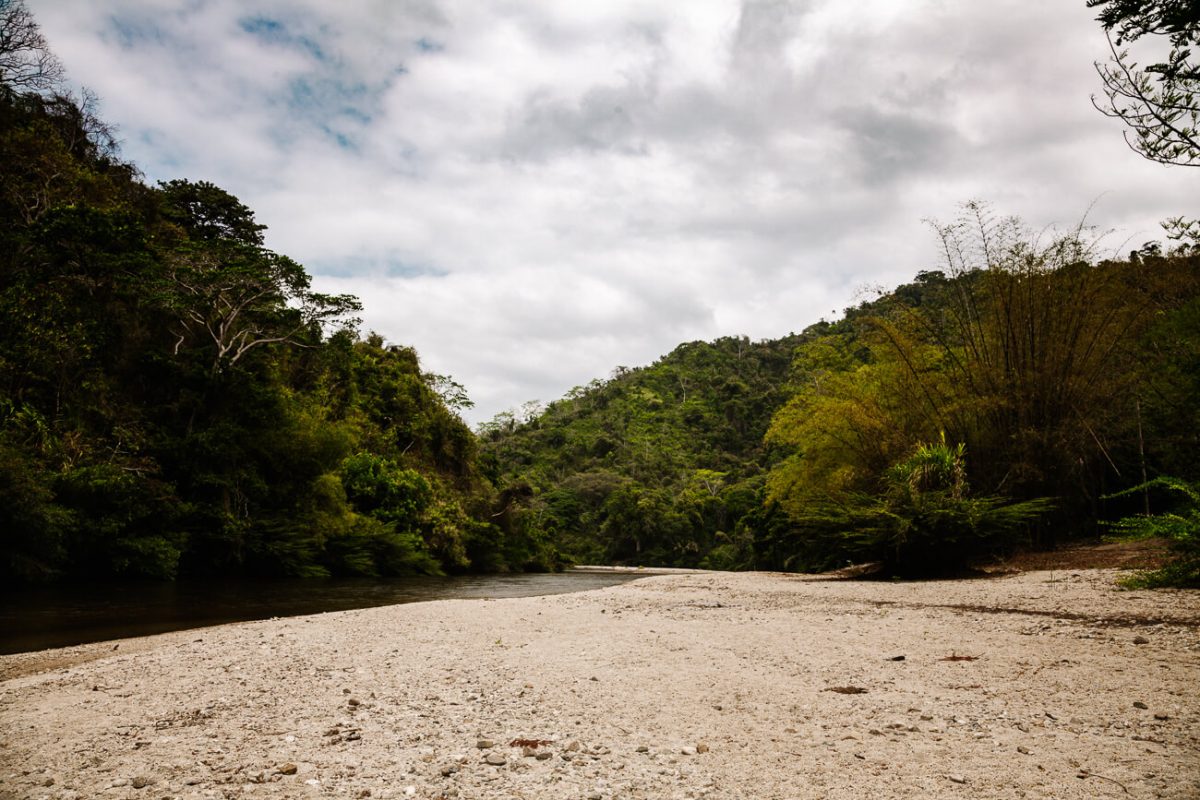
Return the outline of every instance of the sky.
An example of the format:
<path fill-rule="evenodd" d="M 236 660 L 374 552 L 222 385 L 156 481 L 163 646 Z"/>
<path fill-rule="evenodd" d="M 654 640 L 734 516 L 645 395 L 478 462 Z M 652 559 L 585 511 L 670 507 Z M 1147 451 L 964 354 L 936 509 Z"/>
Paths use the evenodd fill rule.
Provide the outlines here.
<path fill-rule="evenodd" d="M 532 400 L 548 402 L 619 367 L 649 364 L 683 342 L 727 336 L 774 338 L 798 330 L 941 263 L 930 221 L 952 222 L 965 201 L 984 200 L 999 214 L 1020 216 L 1033 230 L 1072 228 L 1085 217 L 1115 254 L 1161 237 L 1161 219 L 1198 214 L 1195 170 L 1149 163 L 1124 145 L 1121 124 L 1095 111 L 1090 98 L 1101 89 L 1092 63 L 1107 57 L 1108 43 L 1085 0 L 957 2 L 946 0 L 644 0 L 493 0 L 26 0 L 73 82 L 99 94 L 102 118 L 117 127 L 123 153 L 151 180 L 209 180 L 237 196 L 268 226 L 267 245 L 307 266 L 319 291 L 355 293 L 364 302 L 363 329 L 417 349 L 424 368 L 464 383 L 476 406 L 463 414 L 473 424 Z"/>

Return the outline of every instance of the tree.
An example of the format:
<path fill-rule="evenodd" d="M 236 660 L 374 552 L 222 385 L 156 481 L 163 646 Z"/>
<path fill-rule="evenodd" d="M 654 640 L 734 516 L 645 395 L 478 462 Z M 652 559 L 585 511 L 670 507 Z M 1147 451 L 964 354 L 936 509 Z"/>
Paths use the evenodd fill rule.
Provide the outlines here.
<path fill-rule="evenodd" d="M 314 328 L 338 321 L 362 307 L 357 299 L 348 295 L 332 296 L 311 291 L 311 279 L 299 263 L 262 247 L 262 226 L 254 221 L 253 213 L 234 197 L 209 183 L 178 180 L 162 184 L 163 214 L 181 227 L 187 236 L 168 255 L 166 302 L 176 318 L 174 351 L 177 355 L 185 344 L 203 342 L 212 347 L 211 371 L 214 375 L 238 362 L 253 349 L 270 344 L 301 345 Z"/>
<path fill-rule="evenodd" d="M 12 91 L 49 91 L 59 87 L 65 75 L 60 61 L 52 54 L 34 19 L 22 0 L 0 0 L 0 85 Z"/>
<path fill-rule="evenodd" d="M 1088 8 L 1102 7 L 1098 17 L 1108 36 L 1112 55 L 1107 63 L 1096 62 L 1096 69 L 1104 85 L 1105 101 L 1100 102 L 1093 95 L 1093 104 L 1107 116 L 1119 119 L 1126 124 L 1125 140 L 1134 151 L 1154 162 L 1200 167 L 1200 66 L 1192 61 L 1191 47 L 1200 44 L 1200 4 L 1195 0 L 1087 0 Z M 1147 35 L 1168 37 L 1170 50 L 1165 61 L 1140 67 L 1124 46 Z"/>

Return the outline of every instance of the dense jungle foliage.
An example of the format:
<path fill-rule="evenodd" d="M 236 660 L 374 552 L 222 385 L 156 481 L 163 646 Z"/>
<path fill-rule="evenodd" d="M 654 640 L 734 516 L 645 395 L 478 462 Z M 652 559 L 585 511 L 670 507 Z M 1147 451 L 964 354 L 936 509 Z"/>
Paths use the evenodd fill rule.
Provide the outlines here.
<path fill-rule="evenodd" d="M 438 394 L 454 382 L 422 372 L 415 352 L 354 331 L 357 299 L 314 292 L 301 265 L 268 249 L 251 209 L 212 184 L 181 180 L 150 187 L 118 156 L 109 133 L 83 100 L 43 87 L 28 91 L 6 82 L 0 89 L 0 581 L 228 574 L 307 576 L 552 568 L 558 559 L 546 540 L 512 533 L 492 516 L 498 497 L 480 470 L 475 436 Z"/>
<path fill-rule="evenodd" d="M 1140 500 L 1118 491 L 1157 476 L 1199 477 L 1200 371 L 1200 258 L 1192 245 L 1164 254 L 1154 245 L 1121 259 L 1099 259 L 1081 230 L 1042 245 L 1015 220 L 994 218 L 986 205 L 966 204 L 962 220 L 937 229 L 945 263 L 899 288 L 784 340 L 754 343 L 735 339 L 686 345 L 649 368 L 627 370 L 575 392 L 521 423 L 504 415 L 481 430 L 494 479 L 510 499 L 516 527 L 557 537 L 560 547 L 580 558 L 636 564 L 817 570 L 871 559 L 900 574 L 931 574 L 1005 552 L 1022 542 L 1051 546 L 1059 538 L 1101 533 L 1099 522 L 1142 510 Z"/>
<path fill-rule="evenodd" d="M 567 561 L 810 571 L 875 560 L 893 574 L 937 574 L 1018 546 L 1098 533 L 1167 536 L 1183 556 L 1144 584 L 1200 583 L 1200 402 L 1200 223 L 1179 218 L 1168 228 L 1181 243 L 1102 258 L 1082 228 L 1047 242 L 974 202 L 957 222 L 936 229 L 942 262 L 912 282 L 778 341 L 732 337 L 685 344 L 649 367 L 619 370 L 548 405 L 500 415 L 473 435 L 453 410 L 468 401 L 453 379 L 422 372 L 415 352 L 356 331 L 357 299 L 316 293 L 302 266 L 265 246 L 264 228 L 242 202 L 211 183 L 177 180 L 150 187 L 120 154 L 89 98 L 64 93 L 60 68 L 21 3 L 0 0 L 0 465 L 0 581 L 233 574 L 309 576 L 554 568 Z M 1174 61 L 1145 75 L 1099 68 L 1115 115 L 1136 130 L 1135 151 L 1166 163 L 1195 163 L 1194 142 L 1172 139 L 1123 102 L 1128 85 L 1153 89 L 1134 104 L 1195 114 L 1189 44 L 1196 20 L 1171 21 L 1155 3 L 1088 0 L 1111 9 L 1104 26 L 1132 40 L 1143 33 L 1171 36 Z"/>

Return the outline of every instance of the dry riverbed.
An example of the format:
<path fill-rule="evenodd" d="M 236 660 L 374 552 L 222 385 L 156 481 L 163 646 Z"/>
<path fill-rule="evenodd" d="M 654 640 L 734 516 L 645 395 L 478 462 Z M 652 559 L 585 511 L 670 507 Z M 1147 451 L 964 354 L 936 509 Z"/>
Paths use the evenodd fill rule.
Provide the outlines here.
<path fill-rule="evenodd" d="M 1112 569 L 1026 573 L 990 579 L 920 583 L 848 582 L 759 573 L 662 576 L 588 593 L 495 601 L 442 601 L 232 625 L 107 644 L 0 658 L 0 798 L 505 798 L 1020 798 L 1200 798 L 1200 592 L 1117 591 Z"/>

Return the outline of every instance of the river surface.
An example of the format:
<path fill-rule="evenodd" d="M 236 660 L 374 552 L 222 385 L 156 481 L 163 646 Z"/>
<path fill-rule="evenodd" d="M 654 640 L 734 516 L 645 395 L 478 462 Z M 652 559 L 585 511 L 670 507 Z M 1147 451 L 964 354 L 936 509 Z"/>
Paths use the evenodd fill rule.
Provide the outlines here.
<path fill-rule="evenodd" d="M 572 571 L 561 573 L 431 577 L 328 579 L 109 584 L 43 587 L 0 594 L 0 655 L 174 631 L 224 623 L 444 599 L 491 599 L 568 593 L 616 585 L 651 573 L 630 574 Z"/>

